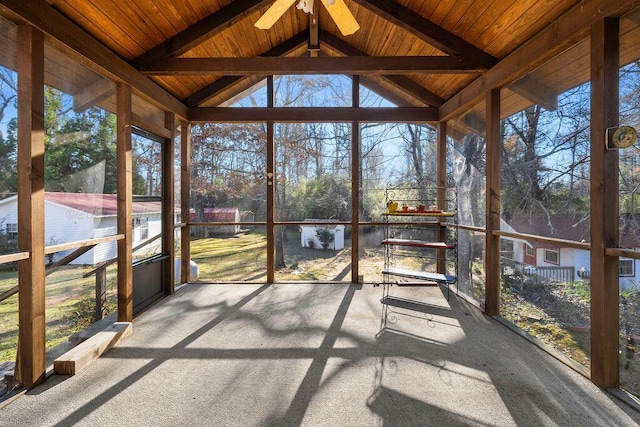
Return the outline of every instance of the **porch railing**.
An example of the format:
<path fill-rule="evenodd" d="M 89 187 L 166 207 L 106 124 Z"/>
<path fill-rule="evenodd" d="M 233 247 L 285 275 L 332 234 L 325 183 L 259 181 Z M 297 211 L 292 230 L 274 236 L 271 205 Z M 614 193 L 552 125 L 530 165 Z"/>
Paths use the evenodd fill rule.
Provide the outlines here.
<path fill-rule="evenodd" d="M 527 283 L 538 284 L 545 282 L 560 283 L 565 283 L 575 281 L 575 267 L 569 266 L 551 266 L 535 267 L 528 264 L 517 261 L 505 257 L 501 257 L 502 277 L 514 281 L 519 281 Z"/>

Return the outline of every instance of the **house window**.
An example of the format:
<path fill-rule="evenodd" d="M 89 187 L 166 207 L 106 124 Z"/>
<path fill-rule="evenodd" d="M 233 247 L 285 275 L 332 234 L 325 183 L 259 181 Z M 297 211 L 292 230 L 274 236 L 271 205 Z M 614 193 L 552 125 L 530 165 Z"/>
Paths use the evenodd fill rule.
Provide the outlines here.
<path fill-rule="evenodd" d="M 531 257 L 535 256 L 534 255 L 534 251 L 533 247 L 526 244 L 525 245 L 525 250 L 526 256 Z"/>
<path fill-rule="evenodd" d="M 559 257 L 559 249 L 545 249 L 544 252 L 544 261 L 548 263 L 555 264 L 560 264 Z"/>
<path fill-rule="evenodd" d="M 624 277 L 631 277 L 635 276 L 634 269 L 634 264 L 635 264 L 633 259 L 620 259 L 619 262 L 619 276 Z"/>
<path fill-rule="evenodd" d="M 144 241 L 148 239 L 148 218 L 144 217 L 146 218 L 139 218 L 140 224 L 140 237 L 141 241 Z"/>
<path fill-rule="evenodd" d="M 148 218 L 144 217 L 142 218 L 135 218 L 133 224 L 134 229 L 138 227 L 140 231 L 139 238 L 140 241 L 144 241 L 148 239 Z"/>
<path fill-rule="evenodd" d="M 18 227 L 17 223 L 7 223 L 5 227 L 6 235 L 8 240 L 17 240 L 18 234 Z"/>

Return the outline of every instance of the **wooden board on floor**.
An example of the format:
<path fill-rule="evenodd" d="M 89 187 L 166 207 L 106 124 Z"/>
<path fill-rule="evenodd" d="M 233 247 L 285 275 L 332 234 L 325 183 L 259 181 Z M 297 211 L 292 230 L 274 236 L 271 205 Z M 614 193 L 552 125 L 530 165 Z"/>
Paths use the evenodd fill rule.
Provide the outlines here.
<path fill-rule="evenodd" d="M 55 360 L 54 361 L 54 373 L 61 375 L 74 375 L 99 357 L 127 336 L 132 333 L 132 322 L 116 322 L 72 349 Z"/>

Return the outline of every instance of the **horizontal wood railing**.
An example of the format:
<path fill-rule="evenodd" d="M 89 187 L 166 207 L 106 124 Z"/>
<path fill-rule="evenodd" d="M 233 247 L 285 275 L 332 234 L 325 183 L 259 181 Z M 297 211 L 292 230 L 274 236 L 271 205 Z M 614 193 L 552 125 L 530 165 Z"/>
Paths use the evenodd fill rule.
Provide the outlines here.
<path fill-rule="evenodd" d="M 0 255 L 0 264 L 2 264 L 9 263 L 26 259 L 28 259 L 30 255 L 29 252 L 17 252 L 15 253 Z"/>
<path fill-rule="evenodd" d="M 504 237 L 509 237 L 518 239 L 538 242 L 550 244 L 560 247 L 566 247 L 570 248 L 590 250 L 590 243 L 554 238 L 545 237 L 536 235 L 516 233 L 498 230 L 493 232 L 493 235 Z"/>
<path fill-rule="evenodd" d="M 45 248 L 45 254 L 52 254 L 58 252 L 72 249 L 76 249 L 75 251 L 56 262 L 48 266 L 45 271 L 45 275 L 49 275 L 62 266 L 67 264 L 92 249 L 99 244 L 114 241 L 120 240 L 124 238 L 123 233 L 118 235 L 106 236 L 101 238 L 90 239 L 49 246 Z M 13 253 L 15 254 L 0 255 L 0 263 L 7 263 L 21 260 L 29 258 L 30 254 L 26 252 Z M 0 293 L 0 302 L 18 293 L 19 289 L 18 285 L 13 287 Z"/>
<path fill-rule="evenodd" d="M 88 239 L 65 243 L 52 245 L 45 247 L 45 254 L 50 254 L 67 250 L 79 248 L 89 246 L 94 246 L 98 244 L 112 241 L 116 241 L 124 239 L 124 234 L 117 234 L 108 236 L 97 238 Z"/>

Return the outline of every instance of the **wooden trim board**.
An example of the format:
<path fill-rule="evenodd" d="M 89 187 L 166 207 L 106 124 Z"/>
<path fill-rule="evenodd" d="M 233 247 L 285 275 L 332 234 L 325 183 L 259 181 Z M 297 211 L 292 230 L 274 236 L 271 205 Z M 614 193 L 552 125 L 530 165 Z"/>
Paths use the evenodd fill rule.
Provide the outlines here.
<path fill-rule="evenodd" d="M 60 375 L 75 375 L 103 354 L 132 333 L 132 322 L 116 322 L 54 360 L 54 373 Z"/>

